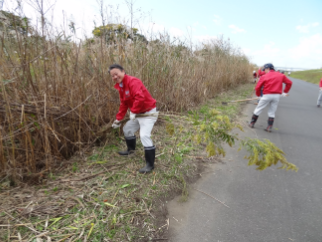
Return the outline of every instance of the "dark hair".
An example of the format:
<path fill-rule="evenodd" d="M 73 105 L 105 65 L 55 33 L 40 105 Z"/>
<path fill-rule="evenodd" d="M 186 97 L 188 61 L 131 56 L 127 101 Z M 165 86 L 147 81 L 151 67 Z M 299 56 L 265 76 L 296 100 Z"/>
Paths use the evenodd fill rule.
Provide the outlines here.
<path fill-rule="evenodd" d="M 113 64 L 109 66 L 108 72 L 109 74 L 111 70 L 114 69 L 118 69 L 122 71 L 124 71 L 124 69 L 121 65 L 117 64 Z"/>
<path fill-rule="evenodd" d="M 266 69 L 275 70 L 274 66 L 270 63 L 264 65 L 264 69 Z"/>

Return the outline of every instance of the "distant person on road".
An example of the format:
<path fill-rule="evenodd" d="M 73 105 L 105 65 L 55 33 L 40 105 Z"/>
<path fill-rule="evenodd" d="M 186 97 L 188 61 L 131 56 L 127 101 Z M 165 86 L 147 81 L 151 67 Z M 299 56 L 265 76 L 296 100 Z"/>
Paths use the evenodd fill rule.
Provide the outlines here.
<path fill-rule="evenodd" d="M 264 67 L 261 67 L 258 71 L 258 78 L 259 78 L 267 73 L 265 71 L 264 68 Z"/>
<path fill-rule="evenodd" d="M 257 79 L 257 74 L 255 70 L 253 72 L 254 83 L 256 83 Z"/>
<path fill-rule="evenodd" d="M 260 114 L 267 105 L 269 105 L 268 116 L 269 116 L 268 121 L 268 125 L 265 131 L 270 132 L 272 131 L 273 123 L 274 123 L 275 115 L 281 95 L 284 96 L 288 96 L 288 93 L 292 86 L 292 82 L 284 75 L 275 71 L 274 66 L 270 63 L 264 65 L 265 75 L 261 77 L 257 84 L 255 88 L 257 96 L 260 96 L 260 91 L 263 86 L 263 96 L 260 100 L 258 105 L 254 111 L 252 118 L 249 124 L 250 127 L 253 128 Z M 283 82 L 285 84 L 284 93 L 283 90 Z"/>
<path fill-rule="evenodd" d="M 263 67 L 261 67 L 258 71 L 258 82 L 260 79 L 260 77 L 266 74 Z M 260 95 L 258 99 L 254 104 L 256 105 L 258 104 L 260 100 L 263 95 L 263 88 L 265 87 L 262 87 L 261 90 Z"/>
<path fill-rule="evenodd" d="M 317 107 L 319 108 L 321 104 L 322 100 L 322 77 L 320 81 L 319 87 L 320 91 L 319 89 L 319 94 L 317 102 Z"/>
<path fill-rule="evenodd" d="M 288 76 L 290 76 L 291 72 L 288 72 Z"/>

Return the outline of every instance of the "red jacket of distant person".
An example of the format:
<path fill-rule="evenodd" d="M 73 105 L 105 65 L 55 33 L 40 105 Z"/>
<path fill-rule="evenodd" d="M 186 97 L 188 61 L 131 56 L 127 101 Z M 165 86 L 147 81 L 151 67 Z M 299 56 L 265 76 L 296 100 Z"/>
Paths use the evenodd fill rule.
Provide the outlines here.
<path fill-rule="evenodd" d="M 260 68 L 258 71 L 258 77 L 260 77 L 266 74 L 264 70 L 263 72 Z"/>
<path fill-rule="evenodd" d="M 280 73 L 273 70 L 271 70 L 259 79 L 259 81 L 255 88 L 257 97 L 258 96 L 260 96 L 260 92 L 263 85 L 263 95 L 268 94 L 277 94 L 288 93 L 292 85 L 292 81 L 290 80 L 284 75 Z M 284 92 L 283 90 L 283 82 L 285 85 Z"/>
<path fill-rule="evenodd" d="M 148 91 L 144 85 L 141 80 L 133 76 L 125 75 L 121 84 L 115 84 L 114 88 L 119 91 L 120 101 L 121 102 L 120 106 L 119 111 L 116 116 L 116 120 L 122 120 L 124 117 L 129 107 L 131 112 L 136 114 L 148 112 L 149 111 L 156 107 L 156 100 L 152 98 L 151 94 Z"/>
<path fill-rule="evenodd" d="M 257 73 L 255 71 L 253 74 L 254 79 L 255 78 L 257 78 Z"/>

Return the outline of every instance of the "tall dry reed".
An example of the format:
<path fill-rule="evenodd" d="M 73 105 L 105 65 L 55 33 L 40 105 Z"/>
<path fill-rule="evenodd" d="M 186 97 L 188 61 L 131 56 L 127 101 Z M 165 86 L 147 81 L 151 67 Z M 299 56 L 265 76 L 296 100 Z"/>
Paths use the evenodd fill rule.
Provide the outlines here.
<path fill-rule="evenodd" d="M 108 66 L 114 63 L 123 65 L 127 73 L 141 79 L 157 102 L 158 108 L 163 111 L 182 111 L 199 104 L 206 99 L 211 98 L 223 91 L 236 86 L 249 80 L 251 72 L 249 60 L 228 42 L 222 38 L 207 44 L 190 48 L 181 43 L 171 43 L 168 35 L 162 35 L 158 40 L 147 43 L 119 40 L 113 44 L 108 44 L 101 38 L 73 43 L 62 35 L 56 36 L 43 35 L 45 32 L 26 26 L 23 32 L 19 24 L 9 27 L 3 25 L 0 34 L 0 113 L 0 160 L 1 176 L 9 176 L 14 180 L 19 180 L 26 172 L 35 173 L 45 169 L 49 170 L 55 164 L 66 159 L 85 146 L 92 145 L 98 138 L 98 133 L 103 125 L 113 121 L 118 110 L 119 102 L 118 94 L 108 73 Z"/>

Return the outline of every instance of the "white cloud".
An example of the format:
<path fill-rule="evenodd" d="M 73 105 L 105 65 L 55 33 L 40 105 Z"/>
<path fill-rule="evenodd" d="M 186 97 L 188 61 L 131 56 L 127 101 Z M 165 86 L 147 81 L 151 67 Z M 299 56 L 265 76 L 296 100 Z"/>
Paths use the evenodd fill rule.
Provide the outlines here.
<path fill-rule="evenodd" d="M 238 33 L 247 32 L 245 30 L 234 25 L 230 25 L 228 26 L 231 30 L 232 28 L 232 33 Z"/>
<path fill-rule="evenodd" d="M 300 62 L 303 67 L 308 65 L 312 66 L 321 67 L 322 65 L 322 35 L 320 34 L 316 34 L 309 37 L 304 38 L 300 39 L 300 43 L 296 46 L 295 47 L 288 50 L 288 52 L 291 58 L 295 61 Z"/>
<path fill-rule="evenodd" d="M 191 31 L 196 31 L 197 29 L 192 26 L 188 26 L 188 29 Z"/>
<path fill-rule="evenodd" d="M 203 43 L 207 43 L 217 39 L 219 37 L 215 36 L 205 35 L 200 35 L 198 36 L 194 36 L 194 38 L 196 38 L 199 42 Z"/>
<path fill-rule="evenodd" d="M 242 52 L 246 55 L 252 54 L 251 53 L 251 49 L 247 48 L 242 48 Z"/>
<path fill-rule="evenodd" d="M 214 15 L 214 19 L 213 20 L 216 25 L 221 25 L 222 19 L 220 16 L 216 15 Z"/>
<path fill-rule="evenodd" d="M 300 25 L 296 26 L 296 29 L 301 33 L 309 33 L 310 29 L 315 27 L 319 26 L 319 23 L 317 22 L 313 22 L 315 23 L 310 23 L 306 25 Z"/>
<path fill-rule="evenodd" d="M 258 65 L 262 65 L 265 63 L 269 62 L 273 63 L 275 67 L 291 67 L 295 68 L 316 69 L 322 67 L 322 34 L 317 34 L 304 38 L 300 39 L 297 45 L 288 49 L 284 49 L 278 48 L 274 42 L 271 42 L 265 45 L 261 49 L 254 51 L 250 51 L 247 49 L 243 50 L 246 55 L 250 57 L 252 61 Z"/>
<path fill-rule="evenodd" d="M 68 26 L 72 20 L 75 23 L 76 31 L 79 37 L 84 33 L 88 35 L 92 35 L 92 31 L 94 28 L 94 24 L 92 20 L 95 20 L 95 15 L 99 16 L 99 12 L 96 12 L 95 8 L 95 4 L 83 2 L 85 0 L 70 0 L 66 1 L 62 0 L 56 0 L 58 1 L 51 0 L 53 1 L 44 1 L 44 8 L 47 12 L 45 16 L 51 23 L 53 29 L 59 28 L 59 32 L 61 28 L 68 30 Z M 25 1 L 18 1 L 22 3 L 23 12 L 27 17 L 31 19 L 32 24 L 35 24 L 40 18 L 39 13 Z M 5 1 L 4 10 L 8 10 L 11 11 L 16 8 L 16 1 Z M 62 26 L 64 21 L 66 26 Z M 91 21 L 87 21 L 88 18 Z M 99 21 L 97 24 L 100 25 Z M 49 11 L 47 10 L 51 7 Z M 53 6 L 53 2 L 55 5 Z"/>
<path fill-rule="evenodd" d="M 182 30 L 178 28 L 177 28 L 174 27 L 170 28 L 170 34 L 175 37 L 180 37 L 184 35 L 184 31 L 182 31 Z"/>
<path fill-rule="evenodd" d="M 149 38 L 153 38 L 153 36 L 158 35 L 160 33 L 162 33 L 167 32 L 165 27 L 164 25 L 152 22 L 148 22 L 150 23 L 144 23 L 139 25 L 140 32 L 144 35 Z"/>
<path fill-rule="evenodd" d="M 165 30 L 165 26 L 161 24 L 153 23 L 149 23 L 149 27 L 152 31 L 153 32 L 164 32 Z"/>
<path fill-rule="evenodd" d="M 255 57 L 257 55 L 262 57 L 268 60 L 270 60 L 275 57 L 280 53 L 280 49 L 276 47 L 274 42 L 270 42 L 269 44 L 263 45 L 265 46 L 261 49 L 257 51 L 255 51 L 252 53 Z"/>
<path fill-rule="evenodd" d="M 266 63 L 270 62 L 277 66 L 280 65 L 277 61 L 278 61 L 282 60 L 283 55 L 282 51 L 278 48 L 276 47 L 274 42 L 270 42 L 267 44 L 263 45 L 263 47 L 258 50 L 242 49 L 242 50 L 245 54 L 246 55 L 250 57 L 252 62 L 253 62 L 260 66 Z"/>

